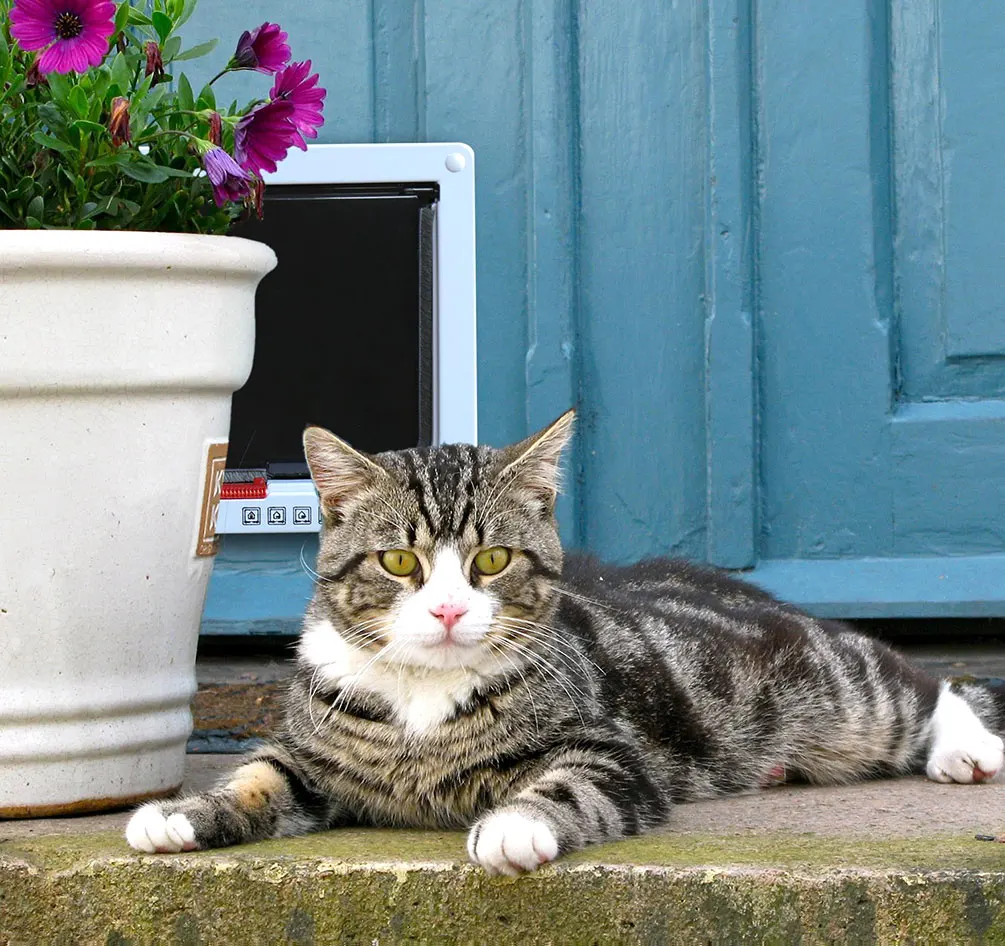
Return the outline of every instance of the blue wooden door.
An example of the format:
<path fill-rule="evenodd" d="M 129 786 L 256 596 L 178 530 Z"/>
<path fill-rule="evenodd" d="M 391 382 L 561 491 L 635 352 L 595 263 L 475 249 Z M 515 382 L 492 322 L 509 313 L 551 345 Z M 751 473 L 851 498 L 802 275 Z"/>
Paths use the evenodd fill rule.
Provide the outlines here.
<path fill-rule="evenodd" d="M 1005 238 L 1005 10 L 992 0 L 862 0 L 816 5 L 767 0 L 372 0 L 368 3 L 204 1 L 188 32 L 225 35 L 271 18 L 283 23 L 299 56 L 310 56 L 331 92 L 321 141 L 464 140 L 478 152 L 479 429 L 489 443 L 512 442 L 577 403 L 581 417 L 561 519 L 566 542 L 623 562 L 652 554 L 678 554 L 748 571 L 753 579 L 822 613 L 846 615 L 1005 615 L 1005 307 L 1001 304 Z M 294 627 L 310 585 L 290 551 L 275 545 L 221 556 L 206 612 L 214 629 Z M 228 48 L 205 64 L 208 77 L 227 59 Z"/>
<path fill-rule="evenodd" d="M 947 4 L 934 0 L 835 4 L 823 15 L 808 16 L 800 5 L 761 1 L 753 28 L 755 261 L 757 301 L 754 372 L 760 494 L 746 557 L 759 579 L 822 610 L 843 613 L 1001 613 L 1005 580 L 1005 305 L 1002 295 L 1005 254 L 1005 177 L 999 171 L 1005 151 L 1005 124 L 999 104 L 1005 97 L 1005 13 L 993 1 Z"/>

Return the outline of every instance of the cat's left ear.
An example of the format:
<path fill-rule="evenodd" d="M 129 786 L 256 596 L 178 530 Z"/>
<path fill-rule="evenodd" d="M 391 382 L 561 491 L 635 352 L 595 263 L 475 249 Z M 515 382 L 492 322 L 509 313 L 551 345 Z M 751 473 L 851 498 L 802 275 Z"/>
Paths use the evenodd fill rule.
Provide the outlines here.
<path fill-rule="evenodd" d="M 515 488 L 523 489 L 536 495 L 543 500 L 549 513 L 553 508 L 556 498 L 561 489 L 561 473 L 560 462 L 562 453 L 572 436 L 575 418 L 575 409 L 570 409 L 547 427 L 503 451 L 504 466 L 498 475 L 500 479 L 509 478 Z"/>

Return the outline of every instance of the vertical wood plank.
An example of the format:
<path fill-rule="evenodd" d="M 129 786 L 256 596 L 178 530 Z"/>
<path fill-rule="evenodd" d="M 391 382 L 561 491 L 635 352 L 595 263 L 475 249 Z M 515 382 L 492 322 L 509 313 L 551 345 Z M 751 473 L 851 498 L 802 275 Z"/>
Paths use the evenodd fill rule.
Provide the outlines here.
<path fill-rule="evenodd" d="M 706 323 L 705 330 L 707 457 L 708 561 L 723 567 L 744 568 L 756 564 L 756 415 L 754 370 L 755 244 L 753 196 L 752 59 L 752 0 L 709 0 L 708 70 L 709 74 L 709 159 L 706 231 Z"/>
<path fill-rule="evenodd" d="M 704 338 L 706 119 L 706 3 L 702 0 L 646 0 L 614 5 L 604 0 L 582 0 L 579 12 L 581 151 L 580 290 L 583 492 L 587 512 L 583 544 L 616 560 L 633 560 L 646 555 L 673 553 L 700 558 L 706 550 Z"/>
<path fill-rule="evenodd" d="M 758 0 L 756 30 L 759 79 L 759 153 L 763 156 L 758 205 L 759 234 L 757 339 L 762 487 L 760 551 L 764 558 L 835 558 L 887 554 L 892 542 L 892 489 L 889 432 L 885 423 L 892 399 L 889 297 L 876 273 L 889 261 L 876 239 L 877 219 L 890 212 L 879 198 L 876 177 L 889 174 L 889 165 L 873 166 L 882 151 L 874 146 L 874 136 L 888 133 L 887 115 L 878 116 L 874 78 L 880 38 L 870 4 L 832 4 L 815 17 L 785 0 Z"/>
<path fill-rule="evenodd" d="M 371 0 L 372 33 L 373 41 L 372 55 L 373 65 L 374 140 L 380 142 L 424 141 L 425 110 L 424 105 L 424 0 Z"/>
<path fill-rule="evenodd" d="M 425 0 L 424 36 L 426 137 L 430 140 L 461 140 L 473 147 L 477 155 L 476 202 L 478 237 L 477 285 L 478 289 L 479 423 L 481 440 L 497 445 L 518 440 L 527 433 L 525 403 L 525 359 L 527 348 L 527 235 L 529 149 L 527 119 L 527 58 L 524 5 L 532 0 Z"/>
<path fill-rule="evenodd" d="M 528 114 L 530 161 L 528 186 L 527 275 L 528 346 L 525 365 L 527 430 L 541 428 L 579 401 L 576 325 L 578 265 L 577 213 L 578 199 L 578 75 L 575 0 L 542 0 L 525 5 L 529 79 Z M 581 522 L 578 437 L 566 460 L 568 472 L 557 509 L 565 547 L 579 546 Z"/>

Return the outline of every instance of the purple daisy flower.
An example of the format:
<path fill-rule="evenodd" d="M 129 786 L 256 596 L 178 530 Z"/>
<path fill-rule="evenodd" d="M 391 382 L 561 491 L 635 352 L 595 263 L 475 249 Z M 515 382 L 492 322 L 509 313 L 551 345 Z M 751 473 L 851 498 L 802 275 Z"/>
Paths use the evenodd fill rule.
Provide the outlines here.
<path fill-rule="evenodd" d="M 307 148 L 305 138 L 317 138 L 317 130 L 324 122 L 322 112 L 326 89 L 316 87 L 320 76 L 316 74 L 308 76 L 312 64 L 310 59 L 299 63 L 293 63 L 277 74 L 275 82 L 270 94 L 271 100 L 288 102 L 295 107 L 292 119 L 297 131 L 292 143 L 303 150 Z"/>
<path fill-rule="evenodd" d="M 204 166 L 212 187 L 216 206 L 221 207 L 229 201 L 241 201 L 251 193 L 254 181 L 251 176 L 235 162 L 231 155 L 221 148 L 214 146 L 206 151 L 202 156 Z"/>
<path fill-rule="evenodd" d="M 251 69 L 266 74 L 275 74 L 290 60 L 291 50 L 287 42 L 289 33 L 281 30 L 279 25 L 266 22 L 252 31 L 245 31 L 239 39 L 236 50 L 229 64 L 230 69 Z"/>
<path fill-rule="evenodd" d="M 299 135 L 293 120 L 295 106 L 290 102 L 277 100 L 268 102 L 253 109 L 239 121 L 235 129 L 235 157 L 241 167 L 255 174 L 260 174 L 264 171 L 276 172 L 277 162 L 282 160 Z"/>
<path fill-rule="evenodd" d="M 11 35 L 25 51 L 45 50 L 37 62 L 40 74 L 50 73 L 85 72 L 91 67 L 100 65 L 108 49 L 108 39 L 114 31 L 115 4 L 106 0 L 16 0 L 10 15 Z"/>

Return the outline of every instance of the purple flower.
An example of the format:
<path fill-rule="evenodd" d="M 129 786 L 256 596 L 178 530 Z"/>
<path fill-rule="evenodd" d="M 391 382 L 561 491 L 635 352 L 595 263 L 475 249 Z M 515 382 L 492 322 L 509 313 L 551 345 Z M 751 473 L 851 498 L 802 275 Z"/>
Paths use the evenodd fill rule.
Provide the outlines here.
<path fill-rule="evenodd" d="M 236 50 L 228 66 L 233 69 L 251 69 L 266 74 L 276 73 L 290 60 L 291 50 L 287 42 L 289 35 L 276 24 L 266 22 L 251 32 L 245 31 L 239 39 Z"/>
<path fill-rule="evenodd" d="M 293 63 L 278 73 L 270 95 L 274 101 L 287 101 L 295 107 L 292 119 L 297 131 L 292 143 L 303 150 L 307 147 L 304 138 L 317 138 L 317 130 L 324 122 L 322 112 L 326 89 L 316 87 L 320 76 L 316 74 L 308 76 L 311 68 L 311 60 L 298 63 Z"/>
<path fill-rule="evenodd" d="M 108 39 L 114 31 L 115 4 L 106 0 L 16 0 L 10 15 L 11 35 L 25 51 L 45 49 L 38 62 L 39 73 L 86 72 L 90 67 L 100 65 L 108 49 Z"/>
<path fill-rule="evenodd" d="M 253 178 L 236 163 L 234 159 L 222 148 L 214 146 L 206 151 L 201 158 L 212 187 L 216 206 L 221 207 L 229 201 L 242 201 L 252 192 Z"/>
<path fill-rule="evenodd" d="M 299 135 L 293 120 L 295 106 L 291 102 L 276 100 L 260 105 L 253 109 L 239 121 L 235 129 L 235 157 L 240 166 L 257 175 L 263 171 L 276 172 L 277 162 L 282 160 Z"/>

